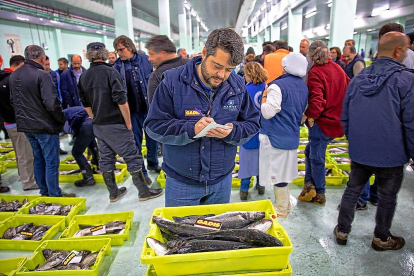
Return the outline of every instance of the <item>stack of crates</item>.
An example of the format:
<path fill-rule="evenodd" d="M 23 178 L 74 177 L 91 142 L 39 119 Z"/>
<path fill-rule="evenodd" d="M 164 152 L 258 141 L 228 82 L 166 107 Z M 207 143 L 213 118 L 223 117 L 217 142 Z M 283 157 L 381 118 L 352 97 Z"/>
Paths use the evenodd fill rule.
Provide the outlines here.
<path fill-rule="evenodd" d="M 171 208 L 158 208 L 154 210 L 153 216 L 158 216 L 172 220 L 173 215 L 181 217 L 191 215 L 220 214 L 232 211 L 256 211 L 265 212 L 265 219 L 272 219 L 273 224 L 267 233 L 279 239 L 284 245 L 280 247 L 267 247 L 238 250 L 195 253 L 173 255 L 157 256 L 154 250 L 149 247 L 145 241 L 144 243 L 141 255 L 141 263 L 149 265 L 147 275 L 156 276 L 207 275 L 292 275 L 292 271 L 288 261 L 289 256 L 293 249 L 291 241 L 282 225 L 277 222 L 277 216 L 272 203 L 268 200 L 263 200 L 259 201 L 237 203 Z M 147 236 L 158 240 L 163 243 L 166 242 L 157 225 L 151 221 L 149 232 Z"/>

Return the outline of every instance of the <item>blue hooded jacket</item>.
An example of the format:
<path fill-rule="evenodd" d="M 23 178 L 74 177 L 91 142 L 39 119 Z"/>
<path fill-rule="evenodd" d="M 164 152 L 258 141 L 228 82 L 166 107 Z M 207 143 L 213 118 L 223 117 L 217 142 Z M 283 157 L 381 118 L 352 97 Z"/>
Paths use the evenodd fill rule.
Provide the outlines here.
<path fill-rule="evenodd" d="M 375 167 L 395 167 L 404 165 L 410 157 L 414 159 L 414 70 L 408 69 L 402 64 L 393 59 L 385 57 L 379 57 L 368 67 L 364 69 L 352 79 L 348 87 L 344 102 L 343 111 L 341 120 L 347 137 L 349 141 L 349 148 L 350 158 L 358 163 Z"/>
<path fill-rule="evenodd" d="M 247 92 L 243 79 L 236 74 L 231 73 L 228 79 L 216 90 L 207 95 L 198 80 L 194 69 L 196 64 L 201 61 L 201 57 L 195 57 L 185 65 L 164 72 L 164 78 L 157 88 L 144 126 L 148 135 L 155 140 L 163 144 L 163 152 L 164 158 L 163 169 L 169 177 L 188 184 L 198 184 L 202 185 L 218 183 L 231 173 L 234 167 L 234 162 L 237 146 L 243 144 L 259 131 L 259 113 L 255 107 L 251 98 Z M 223 139 L 205 137 L 194 139 L 195 134 L 194 130 L 195 124 L 204 116 L 197 111 L 205 114 L 209 111 L 209 115 L 219 124 L 233 123 L 233 128 L 230 134 Z M 208 96 L 214 94 L 214 98 Z"/>

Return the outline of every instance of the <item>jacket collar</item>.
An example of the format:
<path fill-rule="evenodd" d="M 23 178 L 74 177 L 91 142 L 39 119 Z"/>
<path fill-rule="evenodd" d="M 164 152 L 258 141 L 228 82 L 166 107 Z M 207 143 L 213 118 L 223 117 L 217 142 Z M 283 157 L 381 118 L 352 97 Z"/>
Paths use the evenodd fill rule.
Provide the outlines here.
<path fill-rule="evenodd" d="M 35 67 L 39 69 L 45 70 L 44 69 L 44 67 L 38 63 L 34 61 L 29 59 L 25 59 L 24 63 Z"/>
<path fill-rule="evenodd" d="M 104 62 L 91 62 L 90 65 L 90 67 L 95 67 L 100 65 L 109 66 L 107 67 L 111 67 L 113 66 Z"/>
<path fill-rule="evenodd" d="M 157 69 L 164 65 L 174 63 L 179 61 L 183 58 L 180 56 L 170 59 L 167 60 L 161 63 L 157 68 Z"/>

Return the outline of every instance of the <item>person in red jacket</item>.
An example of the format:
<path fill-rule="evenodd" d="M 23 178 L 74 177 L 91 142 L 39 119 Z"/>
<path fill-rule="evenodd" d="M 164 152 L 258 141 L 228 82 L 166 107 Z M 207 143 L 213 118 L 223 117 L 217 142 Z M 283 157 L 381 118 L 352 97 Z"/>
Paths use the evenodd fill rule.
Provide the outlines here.
<path fill-rule="evenodd" d="M 322 41 L 314 41 L 309 48 L 309 54 L 314 64 L 308 74 L 308 79 L 307 83 L 309 91 L 308 107 L 305 112 L 306 120 L 306 124 L 309 129 L 309 142 L 305 148 L 306 163 L 305 185 L 299 197 L 300 201 L 311 202 L 320 205 L 325 205 L 325 154 L 327 146 L 331 139 L 344 136 L 344 132 L 343 127 L 340 121 L 343 101 L 348 84 L 350 80 L 340 66 L 328 58 L 329 51 L 327 45 Z"/>

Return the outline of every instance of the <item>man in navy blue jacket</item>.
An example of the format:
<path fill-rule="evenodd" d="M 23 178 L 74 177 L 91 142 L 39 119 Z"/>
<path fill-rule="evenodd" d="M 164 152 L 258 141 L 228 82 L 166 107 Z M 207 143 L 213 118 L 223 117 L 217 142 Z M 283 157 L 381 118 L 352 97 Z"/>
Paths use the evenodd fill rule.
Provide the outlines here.
<path fill-rule="evenodd" d="M 60 83 L 60 87 L 62 99 L 62 106 L 65 110 L 68 107 L 81 106 L 81 103 L 79 97 L 77 86 L 80 77 L 86 70 L 82 65 L 82 58 L 78 55 L 73 55 L 71 59 L 71 65 L 69 69 L 62 73 Z"/>
<path fill-rule="evenodd" d="M 114 40 L 113 45 L 119 56 L 114 65 L 114 68 L 121 74 L 126 91 L 130 110 L 132 127 L 136 144 L 140 152 L 142 151 L 143 129 L 143 125 L 149 109 L 149 102 L 147 92 L 149 78 L 153 70 L 153 66 L 145 54 L 138 53 L 132 40 L 124 35 L 121 35 Z M 153 182 L 148 176 L 147 169 L 157 172 L 161 171 L 158 160 L 158 143 L 146 135 L 147 157 L 148 168 L 143 165 L 143 171 L 147 184 L 149 185 Z"/>
<path fill-rule="evenodd" d="M 195 57 L 185 65 L 170 70 L 164 73 L 164 78 L 157 88 L 146 120 L 144 125 L 148 135 L 164 144 L 163 152 L 164 158 L 163 169 L 167 175 L 166 186 L 166 206 L 175 206 L 226 203 L 230 202 L 231 182 L 231 173 L 234 167 L 234 162 L 237 146 L 243 144 L 257 133 L 259 129 L 259 114 L 246 90 L 243 78 L 230 72 L 243 61 L 243 41 L 232 29 L 218 29 L 211 32 L 202 53 L 202 57 Z M 228 129 L 218 127 L 210 130 L 205 137 L 198 138 L 194 137 L 212 122 L 228 126 Z"/>
<path fill-rule="evenodd" d="M 353 78 L 348 88 L 343 107 L 342 121 L 346 135 L 349 141 L 349 151 L 352 161 L 350 179 L 342 198 L 337 225 L 334 232 L 338 244 L 345 245 L 350 231 L 358 198 L 365 184 L 374 173 L 378 187 L 379 199 L 373 240 L 371 246 L 376 251 L 397 250 L 404 246 L 405 242 L 403 237 L 393 236 L 390 231 L 396 205 L 397 197 L 403 178 L 403 168 L 410 158 L 414 158 L 414 111 L 412 107 L 414 103 L 414 71 L 405 67 L 401 62 L 404 60 L 409 43 L 409 39 L 405 34 L 398 32 L 389 32 L 381 37 L 378 46 L 378 58 L 367 68 Z"/>

